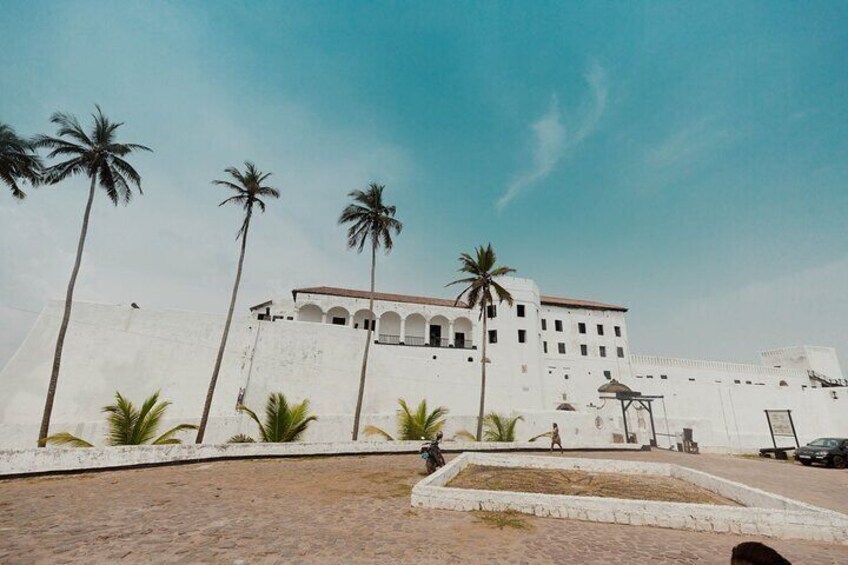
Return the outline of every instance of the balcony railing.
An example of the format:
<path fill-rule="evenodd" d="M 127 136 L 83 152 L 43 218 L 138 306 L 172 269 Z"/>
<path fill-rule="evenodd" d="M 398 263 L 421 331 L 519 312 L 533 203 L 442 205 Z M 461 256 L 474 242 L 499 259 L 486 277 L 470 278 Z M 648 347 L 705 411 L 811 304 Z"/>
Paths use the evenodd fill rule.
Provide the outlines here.
<path fill-rule="evenodd" d="M 455 345 L 450 344 L 449 339 L 432 337 L 428 340 L 421 336 L 406 336 L 402 343 L 399 335 L 391 334 L 379 334 L 376 343 L 382 344 L 395 345 L 418 346 L 418 347 L 425 346 L 443 348 L 474 349 L 472 342 L 468 339 L 456 341 Z"/>
<path fill-rule="evenodd" d="M 388 344 L 395 345 L 400 345 L 400 335 L 383 334 L 379 334 L 378 339 L 378 343 Z"/>

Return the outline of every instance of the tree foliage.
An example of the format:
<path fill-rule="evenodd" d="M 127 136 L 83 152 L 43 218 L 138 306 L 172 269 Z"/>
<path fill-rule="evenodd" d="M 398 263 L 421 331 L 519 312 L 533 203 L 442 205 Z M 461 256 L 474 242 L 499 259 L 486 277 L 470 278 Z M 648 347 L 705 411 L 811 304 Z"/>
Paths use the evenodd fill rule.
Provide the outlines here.
<path fill-rule="evenodd" d="M 168 401 L 160 401 L 158 391 L 145 400 L 139 409 L 119 392 L 115 392 L 115 403 L 105 406 L 101 411 L 107 415 L 108 430 L 106 444 L 112 446 L 141 445 L 161 445 L 180 444 L 181 440 L 175 437 L 179 431 L 198 429 L 194 424 L 180 424 L 157 436 L 157 433 L 168 407 L 172 404 Z M 92 443 L 66 432 L 61 432 L 48 437 L 46 443 L 76 447 L 92 447 Z"/>
<path fill-rule="evenodd" d="M 272 443 L 291 442 L 297 441 L 307 429 L 310 423 L 317 420 L 316 416 L 309 414 L 309 401 L 305 400 L 298 404 L 289 405 L 285 396 L 281 393 L 271 393 L 268 398 L 265 408 L 264 421 L 259 418 L 257 414 L 245 406 L 240 406 L 239 410 L 245 413 L 256 423 L 259 433 L 259 441 Z M 248 436 L 240 434 L 229 439 L 231 443 L 237 443 L 254 441 Z"/>
<path fill-rule="evenodd" d="M 426 399 L 422 400 L 415 410 L 411 409 L 404 399 L 399 399 L 398 403 L 400 407 L 397 411 L 398 439 L 403 440 L 433 440 L 438 432 L 444 427 L 445 418 L 448 413 L 448 409 L 444 407 L 438 407 L 428 412 Z M 390 440 L 396 439 L 391 435 L 376 426 L 365 426 L 364 431 L 367 436 L 380 436 Z"/>

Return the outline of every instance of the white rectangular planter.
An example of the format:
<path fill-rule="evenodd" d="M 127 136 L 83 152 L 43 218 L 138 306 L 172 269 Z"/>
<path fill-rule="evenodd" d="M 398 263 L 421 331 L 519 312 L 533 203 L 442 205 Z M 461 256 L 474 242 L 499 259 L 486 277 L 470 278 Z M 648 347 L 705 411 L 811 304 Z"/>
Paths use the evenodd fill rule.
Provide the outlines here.
<path fill-rule="evenodd" d="M 463 453 L 437 472 L 419 482 L 412 490 L 411 502 L 414 507 L 467 511 L 513 511 L 545 517 L 567 518 L 588 521 L 704 531 L 725 532 L 773 537 L 848 543 L 848 516 L 776 495 L 739 483 L 673 464 L 591 459 L 583 459 L 485 453 Z M 615 473 L 669 476 L 684 480 L 739 503 L 742 507 L 655 501 L 453 488 L 445 486 L 469 465 L 482 465 L 521 468 L 579 470 L 600 473 Z"/>

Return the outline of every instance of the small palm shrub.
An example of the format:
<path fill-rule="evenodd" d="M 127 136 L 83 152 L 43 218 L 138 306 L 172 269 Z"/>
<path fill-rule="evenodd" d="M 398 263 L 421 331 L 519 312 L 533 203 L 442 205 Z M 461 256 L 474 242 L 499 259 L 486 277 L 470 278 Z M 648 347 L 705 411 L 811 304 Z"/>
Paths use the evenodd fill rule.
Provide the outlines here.
<path fill-rule="evenodd" d="M 397 412 L 398 434 L 400 440 L 433 440 L 438 432 L 443 429 L 448 409 L 444 407 L 438 407 L 428 412 L 426 400 L 422 400 L 413 412 L 404 399 L 398 399 L 400 408 Z M 396 439 L 380 428 L 373 426 L 365 426 L 364 431 L 366 436 L 381 436 L 390 441 Z"/>
<path fill-rule="evenodd" d="M 508 417 L 495 412 L 491 412 L 484 417 L 483 424 L 484 431 L 483 436 L 483 441 L 494 442 L 515 442 L 515 428 L 518 421 L 523 421 L 523 416 Z M 476 441 L 476 437 L 470 432 L 466 430 L 461 430 L 454 435 L 454 439 L 460 439 L 466 441 Z"/>
<path fill-rule="evenodd" d="M 122 396 L 119 392 L 115 392 L 115 403 L 104 407 L 101 411 L 108 414 L 107 419 L 109 429 L 106 444 L 111 446 L 140 445 L 148 444 L 157 445 L 180 444 L 181 440 L 174 436 L 180 431 L 198 429 L 194 424 L 179 424 L 157 437 L 157 432 L 166 411 L 171 403 L 167 401 L 160 401 L 158 391 L 145 400 L 139 409 L 129 400 Z M 73 446 L 74 447 L 93 447 L 92 443 L 66 432 L 61 432 L 45 438 L 48 444 Z"/>
<path fill-rule="evenodd" d="M 317 416 L 309 415 L 309 401 L 305 400 L 299 404 L 289 405 L 283 393 L 271 393 L 268 398 L 265 409 L 265 418 L 264 422 L 251 410 L 242 404 L 238 409 L 245 413 L 256 423 L 259 433 L 259 441 L 272 443 L 291 442 L 297 441 L 307 429 L 310 423 L 317 420 Z M 249 443 L 255 441 L 252 437 L 243 434 L 239 434 L 230 438 L 229 443 Z"/>

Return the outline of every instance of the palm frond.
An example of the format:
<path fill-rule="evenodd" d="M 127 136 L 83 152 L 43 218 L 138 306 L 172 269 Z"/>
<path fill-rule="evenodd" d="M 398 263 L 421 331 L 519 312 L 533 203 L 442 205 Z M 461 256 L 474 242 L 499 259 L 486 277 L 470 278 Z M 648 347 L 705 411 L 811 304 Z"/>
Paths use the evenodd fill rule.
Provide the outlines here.
<path fill-rule="evenodd" d="M 78 447 L 93 447 L 93 445 L 85 440 L 82 439 L 67 432 L 61 432 L 47 437 L 45 443 L 65 446 Z"/>
<path fill-rule="evenodd" d="M 394 437 L 380 428 L 372 425 L 368 425 L 363 428 L 363 433 L 367 436 L 379 436 L 384 438 L 389 441 L 394 441 Z"/>
<path fill-rule="evenodd" d="M 177 432 L 188 430 L 197 430 L 199 426 L 192 424 L 179 424 L 164 433 L 153 441 L 152 445 L 174 444 L 178 444 L 182 443 L 181 440 L 173 437 Z"/>
<path fill-rule="evenodd" d="M 386 253 L 390 252 L 393 247 L 392 235 L 399 235 L 403 228 L 403 224 L 395 218 L 396 212 L 396 207 L 392 205 L 384 205 L 383 200 L 383 191 L 385 187 L 376 183 L 370 183 L 367 190 L 355 190 L 348 193 L 348 197 L 353 201 L 343 209 L 338 219 L 340 225 L 349 224 L 347 235 L 349 248 L 361 252 L 365 247 L 366 243 L 370 243 L 372 248 L 376 249 L 382 246 Z"/>
<path fill-rule="evenodd" d="M 445 417 L 448 413 L 448 409 L 444 407 L 438 407 L 428 412 L 426 400 L 422 400 L 413 412 L 404 399 L 399 399 L 398 403 L 400 407 L 397 412 L 398 426 L 398 434 L 401 440 L 434 439 L 436 434 L 442 429 L 445 423 Z"/>
<path fill-rule="evenodd" d="M 236 434 L 228 439 L 227 443 L 255 443 L 255 441 L 252 437 L 245 434 Z"/>
<path fill-rule="evenodd" d="M 476 442 L 476 436 L 467 430 L 464 429 L 457 432 L 453 437 L 454 440 L 463 440 L 472 442 Z"/>
<path fill-rule="evenodd" d="M 253 412 L 243 405 L 239 407 L 239 410 L 246 412 L 257 425 L 263 442 L 291 442 L 299 440 L 310 424 L 318 419 L 315 415 L 309 415 L 309 401 L 305 400 L 298 404 L 289 405 L 285 396 L 281 393 L 271 393 L 266 401 L 264 422 Z"/>
<path fill-rule="evenodd" d="M 529 439 L 529 442 L 534 442 L 539 439 L 545 437 L 549 438 L 552 437 L 552 432 L 548 431 L 548 432 L 543 433 L 533 437 Z"/>

